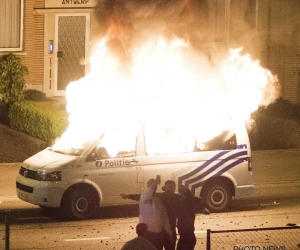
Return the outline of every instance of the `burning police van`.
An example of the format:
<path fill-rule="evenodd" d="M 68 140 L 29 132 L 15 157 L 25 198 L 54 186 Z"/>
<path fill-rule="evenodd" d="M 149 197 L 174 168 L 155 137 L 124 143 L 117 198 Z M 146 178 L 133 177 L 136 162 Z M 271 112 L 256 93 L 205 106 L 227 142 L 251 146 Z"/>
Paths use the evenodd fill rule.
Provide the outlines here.
<path fill-rule="evenodd" d="M 169 180 L 175 181 L 176 185 L 183 185 L 189 188 L 195 197 L 203 197 L 206 207 L 212 212 L 220 212 L 226 210 L 233 197 L 239 197 L 253 194 L 251 152 L 247 131 L 244 125 L 234 126 L 234 129 L 222 131 L 219 135 L 205 142 L 196 137 L 183 142 L 182 137 L 180 143 L 181 147 L 174 147 L 174 141 L 169 140 L 168 145 L 169 149 L 161 150 L 165 140 L 150 136 L 142 128 L 134 137 L 130 147 L 125 147 L 122 151 L 122 142 L 117 140 L 112 143 L 120 145 L 119 150 L 114 152 L 106 147 L 105 135 L 101 135 L 97 139 L 87 141 L 79 147 L 65 147 L 59 150 L 53 146 L 49 147 L 24 161 L 19 171 L 16 182 L 17 195 L 21 200 L 38 205 L 43 208 L 60 208 L 62 212 L 74 219 L 85 219 L 91 216 L 93 211 L 97 207 L 129 204 L 137 202 L 119 197 L 121 193 L 140 194 L 145 191 L 147 180 L 160 174 L 162 182 Z M 157 141 L 154 147 L 152 141 Z"/>

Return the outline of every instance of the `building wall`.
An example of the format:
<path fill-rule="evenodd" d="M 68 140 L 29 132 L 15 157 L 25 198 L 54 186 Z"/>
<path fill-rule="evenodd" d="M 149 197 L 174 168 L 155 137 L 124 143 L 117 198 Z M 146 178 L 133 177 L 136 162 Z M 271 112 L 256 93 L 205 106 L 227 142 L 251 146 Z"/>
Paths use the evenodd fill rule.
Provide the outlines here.
<path fill-rule="evenodd" d="M 267 61 L 268 55 L 268 49 L 269 29 L 269 4 L 270 0 L 261 0 L 257 1 L 258 6 L 257 7 L 257 26 L 256 28 L 258 32 L 258 39 L 260 42 L 260 59 L 262 66 L 267 67 L 268 67 L 268 59 Z"/>
<path fill-rule="evenodd" d="M 254 59 L 259 59 L 262 66 L 270 70 L 273 74 L 277 76 L 281 89 L 281 96 L 286 99 L 294 103 L 299 103 L 300 99 L 299 92 L 299 88 L 300 56 L 300 0 L 246 0 L 231 0 L 231 27 L 232 25 L 229 42 L 229 47 L 243 46 L 245 51 L 251 54 Z M 249 10 L 249 3 L 256 3 L 256 24 L 254 30 L 247 22 L 246 17 Z M 236 10 L 236 4 L 241 9 Z M 244 9 L 240 7 L 243 5 Z"/>
<path fill-rule="evenodd" d="M 25 0 L 24 3 L 23 33 L 23 52 L 18 52 L 14 54 L 18 55 L 21 59 L 23 64 L 28 68 L 29 74 L 25 76 L 26 88 L 42 90 L 43 82 L 43 52 L 44 22 L 44 16 L 36 15 L 34 8 L 44 6 L 44 0 Z"/>
<path fill-rule="evenodd" d="M 270 22 L 269 29 L 269 35 L 268 44 L 269 48 L 268 55 L 268 66 L 274 73 L 278 75 L 279 80 L 282 87 L 282 97 L 294 103 L 299 103 L 298 76 L 298 72 L 300 72 L 300 19 L 300 1 L 296 0 L 289 0 L 285 1 L 279 0 L 269 1 L 269 15 L 270 13 L 269 22 Z"/>
<path fill-rule="evenodd" d="M 24 65 L 27 66 L 29 73 L 26 77 L 26 83 L 32 83 L 34 78 L 33 69 L 34 68 L 33 59 L 34 45 L 35 47 L 33 34 L 34 21 L 33 14 L 32 16 L 33 10 L 34 0 L 26 0 L 28 1 L 24 1 L 24 9 L 23 30 L 23 53 L 20 54 L 20 56 Z"/>
<path fill-rule="evenodd" d="M 44 47 L 44 19 L 45 19 L 44 15 L 40 15 L 35 11 L 33 11 L 34 21 L 34 28 L 33 26 L 34 32 L 34 49 L 33 56 L 34 64 L 33 75 L 34 73 L 33 79 L 34 77 L 32 84 L 36 89 L 42 90 L 43 83 L 44 61 L 43 53 Z M 34 8 L 44 8 L 44 0 L 35 0 L 34 3 Z"/>

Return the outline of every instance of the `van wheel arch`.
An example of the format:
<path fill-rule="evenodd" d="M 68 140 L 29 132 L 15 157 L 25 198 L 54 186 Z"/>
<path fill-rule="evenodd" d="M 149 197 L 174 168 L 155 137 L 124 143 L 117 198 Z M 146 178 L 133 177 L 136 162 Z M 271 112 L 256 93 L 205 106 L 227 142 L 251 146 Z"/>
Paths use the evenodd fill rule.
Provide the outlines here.
<path fill-rule="evenodd" d="M 206 182 L 202 188 L 200 196 L 203 197 L 204 204 L 207 209 L 211 212 L 222 212 L 227 210 L 230 203 L 231 203 L 232 198 L 235 194 L 235 190 L 233 184 L 228 178 L 220 176 L 211 179 Z"/>
<path fill-rule="evenodd" d="M 79 183 L 81 184 L 76 184 L 68 188 L 64 193 L 61 202 L 61 208 L 63 211 L 65 216 L 69 219 L 81 220 L 89 218 L 92 214 L 95 209 L 99 204 L 100 199 L 98 194 L 94 187 L 88 184 L 84 183 Z"/>

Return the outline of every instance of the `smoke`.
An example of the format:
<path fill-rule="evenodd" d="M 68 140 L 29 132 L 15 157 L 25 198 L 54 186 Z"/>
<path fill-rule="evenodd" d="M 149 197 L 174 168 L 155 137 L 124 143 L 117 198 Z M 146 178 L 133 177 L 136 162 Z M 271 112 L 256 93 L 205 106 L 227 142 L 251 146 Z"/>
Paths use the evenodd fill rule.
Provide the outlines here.
<path fill-rule="evenodd" d="M 101 0 L 97 3 L 95 14 L 100 26 L 100 35 L 107 37 L 109 41 L 108 44 L 112 52 L 117 55 L 125 62 L 131 59 L 132 52 L 135 47 L 140 45 L 144 42 L 154 38 L 161 37 L 167 40 L 171 40 L 175 37 L 187 40 L 193 46 L 203 42 L 208 38 L 207 20 L 209 19 L 207 15 L 208 11 L 206 1 L 184 0 L 125 0 Z"/>
<path fill-rule="evenodd" d="M 230 1 L 230 7 L 226 6 L 226 1 L 192 0 L 99 0 L 95 9 L 96 20 L 99 22 L 99 33 L 101 37 L 106 37 L 106 43 L 108 48 L 112 54 L 120 59 L 122 71 L 126 71 L 131 66 L 133 58 L 135 54 L 135 48 L 140 48 L 148 41 L 154 41 L 160 38 L 171 41 L 175 38 L 181 39 L 187 42 L 190 50 L 195 54 L 194 58 L 202 53 L 201 60 L 205 59 L 211 66 L 219 71 L 221 62 L 228 56 L 228 49 L 243 47 L 243 53 L 249 53 L 253 59 L 260 59 L 264 44 L 264 40 L 257 31 L 257 5 L 256 1 L 248 0 L 243 1 L 237 0 Z M 229 39 L 226 38 L 225 29 L 229 35 Z M 277 93 L 274 95 L 278 96 L 281 94 Z M 278 90 L 280 86 L 275 86 Z"/>
<path fill-rule="evenodd" d="M 198 71 L 205 75 L 206 82 L 211 76 L 207 76 L 206 72 L 220 72 L 223 66 L 222 63 L 228 57 L 228 49 L 226 44 L 231 48 L 236 48 L 243 47 L 243 53 L 249 53 L 253 59 L 259 59 L 263 44 L 257 30 L 257 10 L 256 1 L 248 0 L 243 1 L 235 0 L 231 0 L 229 10 L 225 2 L 219 1 L 197 0 L 99 0 L 95 9 L 96 20 L 99 22 L 99 35 L 106 38 L 106 46 L 112 55 L 118 58 L 120 63 L 120 69 L 127 72 L 132 66 L 136 55 L 135 50 L 141 48 L 149 41 L 155 41 L 162 38 L 168 42 L 174 41 L 174 38 L 184 40 L 189 47 L 187 59 L 185 64 L 190 64 L 190 68 L 196 67 L 195 71 Z M 280 88 L 277 80 L 271 80 L 264 91 L 267 94 L 262 98 L 261 105 L 265 106 L 280 96 Z M 225 30 L 229 27 L 229 40 L 227 40 Z M 230 18 L 226 17 L 225 10 L 226 9 Z M 199 65 L 205 65 L 201 71 Z"/>

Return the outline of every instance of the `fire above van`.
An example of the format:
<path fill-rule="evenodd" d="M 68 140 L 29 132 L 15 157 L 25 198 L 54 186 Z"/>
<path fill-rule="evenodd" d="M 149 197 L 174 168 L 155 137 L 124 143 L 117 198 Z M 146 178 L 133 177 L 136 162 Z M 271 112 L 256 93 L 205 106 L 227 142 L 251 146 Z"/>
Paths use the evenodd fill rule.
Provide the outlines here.
<path fill-rule="evenodd" d="M 248 135 L 244 125 L 240 125 L 233 130 L 223 132 L 211 140 L 200 144 L 196 138 L 192 141 L 193 145 L 175 153 L 168 151 L 162 153 L 157 152 L 148 146 L 147 137 L 143 131 L 136 135 L 135 144 L 131 150 L 119 151 L 114 158 L 110 156 L 103 144 L 103 136 L 88 143 L 85 143 L 85 147 L 78 149 L 70 148 L 56 152 L 51 146 L 24 161 L 19 171 L 16 182 L 17 195 L 21 200 L 38 205 L 43 208 L 60 208 L 65 215 L 74 219 L 85 219 L 91 216 L 95 208 L 102 206 L 124 205 L 137 202 L 129 199 L 122 199 L 120 193 L 141 194 L 146 190 L 147 180 L 160 174 L 162 182 L 169 180 L 175 181 L 176 185 L 183 185 L 189 188 L 195 197 L 202 197 L 206 207 L 212 212 L 221 212 L 228 208 L 233 196 L 238 197 L 253 194 L 251 150 Z"/>

